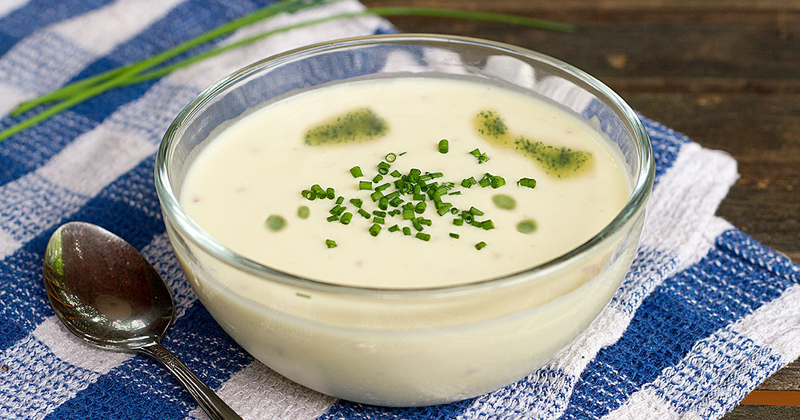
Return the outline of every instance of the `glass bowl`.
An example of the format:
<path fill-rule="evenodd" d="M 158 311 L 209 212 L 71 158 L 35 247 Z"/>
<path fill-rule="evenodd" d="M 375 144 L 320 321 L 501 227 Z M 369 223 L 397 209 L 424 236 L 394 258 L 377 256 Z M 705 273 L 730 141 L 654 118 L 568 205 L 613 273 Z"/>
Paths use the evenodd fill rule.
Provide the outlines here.
<path fill-rule="evenodd" d="M 648 136 L 632 109 L 616 94 L 593 77 L 561 61 L 518 47 L 482 40 L 450 36 L 405 34 L 354 38 L 313 45 L 257 61 L 214 84 L 183 109 L 166 132 L 156 159 L 155 181 L 167 231 L 182 267 L 196 294 L 220 325 L 249 353 L 275 371 L 300 384 L 335 397 L 368 404 L 392 406 L 415 406 L 447 403 L 472 397 L 509 385 L 543 366 L 588 327 L 611 299 L 628 269 L 636 252 L 654 176 L 654 165 Z M 551 103 L 584 120 L 618 151 L 633 188 L 623 209 L 597 234 L 563 255 L 512 275 L 441 287 L 399 289 L 348 286 L 313 280 L 274 269 L 236 253 L 203 230 L 180 205 L 180 193 L 188 168 L 219 131 L 263 104 L 345 81 L 406 77 L 454 77 L 511 88 Z"/>

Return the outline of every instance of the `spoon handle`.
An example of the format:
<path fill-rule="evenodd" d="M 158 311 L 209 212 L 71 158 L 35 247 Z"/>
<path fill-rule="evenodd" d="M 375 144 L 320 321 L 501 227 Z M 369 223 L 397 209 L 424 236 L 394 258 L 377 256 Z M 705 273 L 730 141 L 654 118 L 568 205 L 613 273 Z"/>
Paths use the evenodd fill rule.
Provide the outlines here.
<path fill-rule="evenodd" d="M 199 405 L 208 415 L 213 420 L 241 420 L 241 417 L 234 412 L 213 390 L 208 387 L 182 362 L 172 353 L 158 343 L 136 349 L 150 356 L 161 362 L 186 388 Z"/>

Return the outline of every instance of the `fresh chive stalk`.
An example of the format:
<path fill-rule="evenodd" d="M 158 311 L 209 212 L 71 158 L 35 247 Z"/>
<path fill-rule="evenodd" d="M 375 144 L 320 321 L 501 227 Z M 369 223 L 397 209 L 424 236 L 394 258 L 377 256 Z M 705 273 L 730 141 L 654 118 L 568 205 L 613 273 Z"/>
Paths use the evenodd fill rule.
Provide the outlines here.
<path fill-rule="evenodd" d="M 114 88 L 122 87 L 155 79 L 192 64 L 242 46 L 247 45 L 275 34 L 335 20 L 367 16 L 422 16 L 485 21 L 519 25 L 548 30 L 566 32 L 575 31 L 572 25 L 513 15 L 463 10 L 404 7 L 377 7 L 360 12 L 344 13 L 299 23 L 260 33 L 226 45 L 213 48 L 172 64 L 154 70 L 150 70 L 172 58 L 203 44 L 229 34 L 238 29 L 281 13 L 292 13 L 308 8 L 342 0 L 283 0 L 208 31 L 177 46 L 135 63 L 129 64 L 73 83 L 29 101 L 24 102 L 12 111 L 12 116 L 19 116 L 39 105 L 57 102 L 49 108 L 19 123 L 0 131 L 0 142 L 63 111 Z"/>

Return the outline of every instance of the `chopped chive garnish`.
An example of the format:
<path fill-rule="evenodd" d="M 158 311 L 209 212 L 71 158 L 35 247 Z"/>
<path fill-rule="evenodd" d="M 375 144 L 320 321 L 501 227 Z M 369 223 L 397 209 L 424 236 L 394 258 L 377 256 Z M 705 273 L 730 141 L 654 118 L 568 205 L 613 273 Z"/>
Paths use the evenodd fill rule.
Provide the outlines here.
<path fill-rule="evenodd" d="M 473 176 L 469 178 L 467 178 L 461 181 L 461 186 L 465 188 L 469 188 L 474 185 L 478 183 Z"/>
<path fill-rule="evenodd" d="M 280 231 L 280 230 L 284 229 L 286 225 L 286 220 L 282 216 L 278 215 L 270 215 L 266 220 L 266 225 L 268 229 L 274 232 Z"/>
<path fill-rule="evenodd" d="M 516 206 L 516 201 L 511 197 L 507 195 L 501 194 L 497 194 L 492 197 L 493 202 L 499 209 L 513 210 Z"/>
<path fill-rule="evenodd" d="M 311 187 L 311 191 L 315 193 L 317 198 L 322 199 L 327 197 L 327 192 L 318 184 L 316 184 Z"/>
<path fill-rule="evenodd" d="M 491 179 L 491 187 L 495 189 L 500 187 L 506 184 L 506 183 L 505 179 L 500 176 L 493 176 Z"/>
<path fill-rule="evenodd" d="M 395 186 L 396 187 L 399 194 L 406 194 L 412 191 L 412 187 L 411 183 L 410 183 L 405 180 L 401 178 L 400 180 L 396 181 Z"/>
<path fill-rule="evenodd" d="M 519 232 L 524 234 L 528 234 L 532 233 L 536 231 L 538 226 L 535 220 L 530 219 L 526 219 L 518 223 L 516 227 Z"/>
<path fill-rule="evenodd" d="M 326 239 L 325 243 L 328 249 L 334 248 L 338 246 L 336 242 L 335 241 L 330 239 Z"/>
<path fill-rule="evenodd" d="M 448 153 L 449 149 L 449 143 L 447 139 L 443 139 L 439 141 L 438 145 L 438 149 L 439 153 L 444 154 Z"/>
<path fill-rule="evenodd" d="M 526 187 L 531 188 L 535 188 L 536 186 L 536 180 L 531 178 L 521 178 L 521 179 L 517 181 L 517 185 Z"/>
<path fill-rule="evenodd" d="M 452 223 L 456 226 L 469 225 L 487 230 L 495 229 L 495 225 L 491 219 L 480 221 L 475 218 L 485 215 L 483 211 L 473 206 L 466 210 L 460 210 L 451 203 L 442 200 L 449 195 L 458 195 L 463 192 L 454 188 L 459 184 L 446 180 L 442 172 L 424 172 L 417 168 L 412 168 L 405 174 L 396 169 L 391 172 L 393 181 L 380 183 L 385 175 L 391 170 L 391 164 L 399 155 L 390 152 L 377 166 L 378 174 L 370 181 L 359 181 L 358 190 L 370 191 L 370 198 L 375 203 L 370 210 L 361 207 L 365 205 L 362 199 L 352 198 L 348 201 L 354 205 L 361 216 L 371 221 L 368 229 L 370 236 L 377 236 L 386 222 L 386 218 L 398 216 L 410 222 L 410 226 L 401 227 L 395 223 L 387 229 L 391 232 L 402 231 L 405 236 L 412 236 L 427 241 L 431 238 L 431 234 L 424 231 L 426 226 L 432 226 L 433 220 L 424 217 L 429 203 L 432 203 L 438 216 L 443 216 L 450 212 L 453 216 Z M 478 182 L 474 176 L 460 180 L 460 186 L 464 188 L 475 186 L 501 188 L 506 182 L 504 178 L 486 172 Z M 353 213 L 347 212 L 344 204 L 345 198 L 339 195 L 330 211 L 329 221 L 338 221 L 344 225 L 351 224 Z M 334 198 L 335 190 L 331 187 L 324 189 L 315 183 L 310 189 L 301 191 L 304 198 L 311 200 L 318 198 Z M 514 209 L 517 202 L 510 196 L 503 194 L 496 194 L 491 198 L 496 206 L 503 209 Z M 528 233 L 536 229 L 535 222 L 527 220 L 517 224 L 517 231 Z M 476 148 L 470 152 L 481 163 L 489 160 L 485 153 Z M 439 143 L 440 153 L 449 153 L 449 141 L 443 138 Z M 521 186 L 535 185 L 535 179 L 523 178 L 516 182 Z M 354 166 L 350 171 L 355 178 L 363 176 L 360 166 Z M 309 208 L 303 205 L 305 217 L 298 209 L 298 215 L 308 218 Z M 479 242 L 474 246 L 479 250 L 486 246 L 486 242 Z M 460 239 L 460 235 L 456 233 L 449 233 L 450 238 Z"/>
<path fill-rule="evenodd" d="M 436 208 L 438 209 L 445 208 L 448 212 L 452 205 L 452 204 L 448 202 L 439 202 L 436 204 Z"/>
<path fill-rule="evenodd" d="M 481 151 L 477 148 L 469 152 L 472 155 L 477 158 L 479 164 L 481 164 L 491 159 L 484 153 L 480 152 Z"/>
<path fill-rule="evenodd" d="M 309 207 L 305 206 L 300 206 L 297 213 L 299 218 L 303 219 L 307 219 L 310 215 L 310 211 Z"/>
<path fill-rule="evenodd" d="M 369 232 L 371 236 L 375 237 L 380 233 L 381 229 L 381 225 L 376 223 L 377 224 L 373 224 L 369 229 Z"/>
<path fill-rule="evenodd" d="M 340 205 L 336 205 L 328 211 L 330 212 L 328 213 L 335 215 L 340 215 L 344 210 L 346 208 Z"/>

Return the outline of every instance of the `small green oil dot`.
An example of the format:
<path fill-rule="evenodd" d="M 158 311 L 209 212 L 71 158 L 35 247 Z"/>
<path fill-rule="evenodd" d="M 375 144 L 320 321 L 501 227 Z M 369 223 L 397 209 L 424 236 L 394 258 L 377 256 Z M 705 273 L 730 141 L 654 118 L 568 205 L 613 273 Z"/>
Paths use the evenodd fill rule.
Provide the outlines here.
<path fill-rule="evenodd" d="M 495 205 L 499 208 L 508 210 L 512 210 L 516 207 L 516 203 L 515 199 L 510 196 L 503 194 L 497 194 L 492 197 L 492 199 Z"/>
<path fill-rule="evenodd" d="M 283 217 L 279 215 L 270 215 L 266 220 L 266 225 L 272 232 L 277 232 L 285 228 L 287 223 Z"/>
<path fill-rule="evenodd" d="M 530 234 L 536 231 L 538 226 L 535 220 L 529 219 L 525 219 L 517 224 L 517 230 L 521 233 L 526 234 Z"/>

